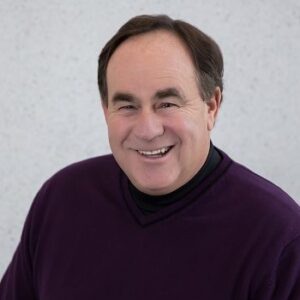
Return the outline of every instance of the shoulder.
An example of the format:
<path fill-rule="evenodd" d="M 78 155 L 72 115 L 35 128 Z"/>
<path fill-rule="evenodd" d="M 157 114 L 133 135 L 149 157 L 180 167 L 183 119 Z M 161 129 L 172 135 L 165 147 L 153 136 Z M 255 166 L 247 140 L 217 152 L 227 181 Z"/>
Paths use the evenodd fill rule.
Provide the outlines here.
<path fill-rule="evenodd" d="M 275 184 L 252 171 L 246 167 L 234 161 L 233 160 L 230 166 L 223 176 L 223 190 L 229 199 L 232 199 L 230 203 L 236 207 L 240 216 L 246 221 L 248 220 L 251 224 L 255 223 L 255 226 L 263 231 L 286 235 L 287 240 L 292 239 L 300 235 L 300 208 L 296 201 L 289 196 L 288 194 Z M 223 153 L 222 154 L 228 158 L 227 154 Z"/>
<path fill-rule="evenodd" d="M 58 205 L 63 206 L 63 204 L 69 205 L 73 205 L 77 203 L 84 203 L 90 197 L 96 198 L 106 193 L 106 192 L 113 196 L 115 190 L 111 187 L 118 187 L 122 172 L 112 155 L 105 155 L 96 157 L 95 157 L 73 163 L 63 168 L 50 177 L 42 186 L 35 198 L 34 205 L 38 207 L 42 205 Z"/>
<path fill-rule="evenodd" d="M 230 165 L 223 174 L 219 184 L 215 186 L 214 195 L 218 194 L 217 198 L 218 212 L 223 216 L 224 224 L 230 228 L 230 232 L 235 241 L 239 241 L 240 247 L 244 254 L 247 253 L 247 259 L 253 271 L 255 269 L 252 286 L 254 291 L 270 291 L 277 286 L 278 281 L 294 283 L 299 282 L 300 258 L 299 254 L 300 246 L 300 208 L 296 201 L 291 198 L 287 193 L 273 183 L 252 171 L 246 167 L 232 160 L 224 152 L 220 152 L 225 160 L 230 160 Z M 264 299 L 268 297 L 253 297 L 256 299 Z"/>
<path fill-rule="evenodd" d="M 290 197 L 287 193 L 278 186 L 267 179 L 261 176 L 244 166 L 236 162 L 233 162 L 229 170 L 228 174 L 228 179 L 232 181 L 233 187 L 236 192 L 238 192 L 245 197 L 250 199 L 253 201 L 257 201 L 270 205 L 275 208 L 277 207 L 282 209 L 285 207 L 299 212 L 299 207 L 295 200 Z"/>
<path fill-rule="evenodd" d="M 58 171 L 47 180 L 46 184 L 49 186 L 57 186 L 60 188 L 69 188 L 74 189 L 82 187 L 90 187 L 95 184 L 100 185 L 104 185 L 115 180 L 120 177 L 120 169 L 113 156 L 110 154 L 91 158 L 76 162 L 69 165 L 65 167 Z"/>
<path fill-rule="evenodd" d="M 57 172 L 44 183 L 36 195 L 31 206 L 28 217 L 28 223 L 33 224 L 29 226 L 33 228 L 37 235 L 44 228 L 50 228 L 55 223 L 65 226 L 68 222 L 71 224 L 80 220 L 88 220 L 95 211 L 104 211 L 107 206 L 119 205 L 121 195 L 120 180 L 122 173 L 112 155 L 106 155 L 88 159 L 74 163 L 65 167 Z"/>
<path fill-rule="evenodd" d="M 87 176 L 87 177 L 91 177 L 95 176 L 100 177 L 105 177 L 113 175 L 114 172 L 119 172 L 119 168 L 113 156 L 110 153 L 109 155 L 105 155 L 91 158 L 87 159 L 77 162 L 71 164 L 63 168 L 54 174 L 51 178 L 55 180 L 61 180 L 71 178 L 78 178 L 82 179 Z"/>
<path fill-rule="evenodd" d="M 284 206 L 289 206 L 294 209 L 299 210 L 298 204 L 284 191 L 279 187 L 273 183 L 269 180 L 259 175 L 245 166 L 231 159 L 227 154 L 222 151 L 220 151 L 222 155 L 225 159 L 229 159 L 231 162 L 230 166 L 225 174 L 223 178 L 225 183 L 229 189 L 229 192 L 235 193 L 253 201 L 258 201 L 269 202 L 273 205 L 280 203 Z"/>

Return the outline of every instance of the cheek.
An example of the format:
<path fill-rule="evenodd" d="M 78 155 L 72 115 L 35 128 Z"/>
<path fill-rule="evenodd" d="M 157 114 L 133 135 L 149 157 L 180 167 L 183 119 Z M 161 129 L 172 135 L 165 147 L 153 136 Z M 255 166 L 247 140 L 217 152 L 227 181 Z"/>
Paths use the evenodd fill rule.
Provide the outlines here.
<path fill-rule="evenodd" d="M 117 144 L 122 144 L 126 139 L 128 136 L 130 132 L 130 128 L 129 124 L 117 118 L 110 118 L 107 123 L 108 129 L 108 133 L 109 141 L 112 147 L 119 145 Z"/>
<path fill-rule="evenodd" d="M 196 139 L 205 134 L 206 128 L 206 123 L 204 119 L 203 121 L 203 116 L 187 115 L 183 117 L 182 115 L 179 117 L 175 118 L 170 122 L 168 124 L 172 130 L 176 135 L 180 137 L 181 140 L 187 140 Z"/>

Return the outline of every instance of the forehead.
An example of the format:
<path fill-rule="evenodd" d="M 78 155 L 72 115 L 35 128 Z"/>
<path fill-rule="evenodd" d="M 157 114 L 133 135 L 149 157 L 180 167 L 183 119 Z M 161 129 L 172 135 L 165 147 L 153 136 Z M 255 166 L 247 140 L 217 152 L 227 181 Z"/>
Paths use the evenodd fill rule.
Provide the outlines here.
<path fill-rule="evenodd" d="M 163 30 L 160 30 L 132 37 L 121 44 L 114 52 L 108 64 L 107 71 L 107 76 L 108 92 L 113 89 L 118 88 L 131 88 L 148 85 L 167 84 L 168 81 L 182 81 L 186 79 L 195 79 L 195 69 L 190 54 L 181 40 L 173 33 Z"/>
<path fill-rule="evenodd" d="M 166 30 L 157 30 L 142 34 L 131 37 L 123 42 L 114 52 L 109 61 L 109 65 L 114 63 L 114 61 L 119 60 L 130 58 L 132 53 L 138 54 L 142 54 L 145 56 L 151 56 L 159 53 L 159 57 L 174 56 L 174 55 L 187 56 L 189 57 L 189 54 L 185 46 L 178 36 L 173 33 Z"/>

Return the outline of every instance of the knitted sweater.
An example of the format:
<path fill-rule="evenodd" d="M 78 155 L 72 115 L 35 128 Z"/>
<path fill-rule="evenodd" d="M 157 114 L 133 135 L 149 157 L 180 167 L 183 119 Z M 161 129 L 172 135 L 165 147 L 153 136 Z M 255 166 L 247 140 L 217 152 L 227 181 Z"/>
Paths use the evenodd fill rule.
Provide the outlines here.
<path fill-rule="evenodd" d="M 36 196 L 25 223 L 20 243 L 0 285 L 0 300 L 92 300 L 96 299 L 151 300 L 181 299 L 230 300 L 300 300 L 300 210 L 297 204 L 279 188 L 230 159 L 225 153 L 221 152 L 222 161 L 215 170 L 183 199 L 150 215 L 145 215 L 138 209 L 129 192 L 128 180 L 111 155 L 93 158 L 67 167 L 57 173 L 46 182 Z"/>

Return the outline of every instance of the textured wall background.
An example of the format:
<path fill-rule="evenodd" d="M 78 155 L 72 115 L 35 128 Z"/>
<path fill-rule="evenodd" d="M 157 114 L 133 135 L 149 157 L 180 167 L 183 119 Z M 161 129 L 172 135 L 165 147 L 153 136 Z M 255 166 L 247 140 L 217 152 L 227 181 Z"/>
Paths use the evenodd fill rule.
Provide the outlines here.
<path fill-rule="evenodd" d="M 69 163 L 109 152 L 104 121 L 101 110 L 96 80 L 98 54 L 106 41 L 129 18 L 137 14 L 148 13 L 167 13 L 176 18 L 181 18 L 191 22 L 216 39 L 222 48 L 225 60 L 225 100 L 213 137 L 214 143 L 225 150 L 234 158 L 279 185 L 296 199 L 300 200 L 300 187 L 298 183 L 300 175 L 299 144 L 300 86 L 299 82 L 300 42 L 300 6 L 297 0 L 262 0 L 244 1 L 240 0 L 162 1 L 149 1 L 55 0 L 49 1 L 1 0 L 0 5 L 0 164 L 1 171 L 0 190 L 0 277 L 4 271 L 12 256 L 19 239 L 24 220 L 33 197 L 43 182 L 56 171 Z"/>

